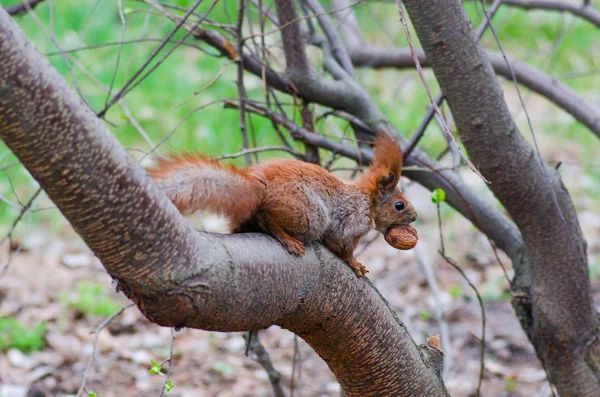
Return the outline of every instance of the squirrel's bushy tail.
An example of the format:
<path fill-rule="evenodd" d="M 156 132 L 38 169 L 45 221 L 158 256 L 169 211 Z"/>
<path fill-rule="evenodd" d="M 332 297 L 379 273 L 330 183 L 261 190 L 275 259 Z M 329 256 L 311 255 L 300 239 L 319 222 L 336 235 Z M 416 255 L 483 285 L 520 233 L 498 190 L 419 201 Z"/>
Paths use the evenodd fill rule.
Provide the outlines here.
<path fill-rule="evenodd" d="M 188 215 L 200 210 L 223 215 L 227 217 L 234 228 L 240 225 L 251 217 L 266 195 L 266 185 L 264 177 L 256 170 L 250 169 L 240 169 L 231 165 L 223 165 L 214 160 L 198 155 L 184 153 L 158 159 L 155 165 L 147 169 L 148 173 L 157 183 L 182 214 Z"/>

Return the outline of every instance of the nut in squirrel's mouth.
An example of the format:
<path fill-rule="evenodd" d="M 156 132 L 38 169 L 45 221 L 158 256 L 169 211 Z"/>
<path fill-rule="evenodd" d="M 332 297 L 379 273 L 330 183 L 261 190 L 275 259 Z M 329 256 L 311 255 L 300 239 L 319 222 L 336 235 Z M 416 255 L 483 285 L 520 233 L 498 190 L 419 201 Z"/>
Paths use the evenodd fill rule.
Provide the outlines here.
<path fill-rule="evenodd" d="M 386 232 L 384 235 L 386 242 L 393 247 L 397 249 L 404 250 L 408 250 L 413 248 L 417 244 L 418 240 L 418 234 L 415 228 L 409 225 L 392 225 Z"/>

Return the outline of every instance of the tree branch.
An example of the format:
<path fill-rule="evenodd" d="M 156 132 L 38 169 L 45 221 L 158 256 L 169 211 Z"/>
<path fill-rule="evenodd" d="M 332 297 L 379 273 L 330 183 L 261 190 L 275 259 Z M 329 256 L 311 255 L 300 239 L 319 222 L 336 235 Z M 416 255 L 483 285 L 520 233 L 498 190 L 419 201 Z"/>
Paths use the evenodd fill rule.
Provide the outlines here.
<path fill-rule="evenodd" d="M 509 57 L 510 63 L 515 73 L 518 83 L 545 97 L 570 114 L 577 120 L 590 129 L 594 134 L 600 138 L 600 110 L 587 102 L 576 92 L 567 86 L 559 82 L 540 70 L 533 67 L 524 62 Z M 378 48 L 362 44 L 364 45 L 349 47 L 349 52 L 354 64 L 359 67 L 384 68 L 388 67 L 414 69 L 414 62 L 409 49 L 395 48 Z M 511 74 L 501 54 L 497 52 L 487 51 L 488 56 L 496 74 L 511 80 Z M 422 50 L 417 50 L 422 67 L 430 67 L 431 64 Z"/>
<path fill-rule="evenodd" d="M 15 16 L 23 14 L 34 8 L 44 1 L 46 0 L 29 0 L 19 4 L 7 7 L 5 7 L 5 11 L 10 15 Z"/>
<path fill-rule="evenodd" d="M 476 40 L 461 2 L 457 0 L 404 0 L 425 52 L 429 58 L 438 81 L 448 101 L 462 140 L 471 158 L 491 182 L 491 189 L 510 214 L 522 232 L 526 247 L 523 263 L 515 265 L 516 274 L 513 283 L 513 305 L 523 328 L 532 342 L 538 355 L 561 395 L 591 396 L 600 394 L 597 374 L 599 357 L 596 313 L 592 303 L 587 265 L 586 244 L 580 230 L 574 206 L 556 171 L 543 163 L 519 132 L 512 119 L 493 70 L 483 49 Z M 555 204 L 549 199 L 555 193 L 565 220 L 560 217 Z M 546 174 L 550 175 L 550 184 Z"/>
<path fill-rule="evenodd" d="M 586 5 L 582 2 L 576 3 L 563 1 L 543 0 L 503 0 L 503 4 L 527 10 L 543 10 L 550 11 L 567 12 L 579 17 L 593 24 L 597 27 L 600 27 L 600 11 L 596 10 L 589 4 Z M 486 2 L 490 3 L 494 0 L 486 0 Z M 469 0 L 472 1 L 481 1 L 479 0 Z"/>
<path fill-rule="evenodd" d="M 318 244 L 309 245 L 303 257 L 291 257 L 274 239 L 262 234 L 220 235 L 194 232 L 176 209 L 118 143 L 96 116 L 85 107 L 60 76 L 33 47 L 6 13 L 0 9 L 0 114 L 0 136 L 39 183 L 118 283 L 118 289 L 126 294 L 150 320 L 164 326 L 226 331 L 245 331 L 263 328 L 276 324 L 294 332 L 307 341 L 327 363 L 348 396 L 415 395 L 447 396 L 437 370 L 425 364 L 431 359 L 416 346 L 395 314 L 365 278 L 357 278 L 341 260 Z"/>
<path fill-rule="evenodd" d="M 295 73 L 307 75 L 311 75 L 311 69 L 306 54 L 304 41 L 301 32 L 298 14 L 293 0 L 275 0 L 279 23 L 280 22 L 283 45 L 286 62 L 286 73 Z M 313 163 L 319 163 L 319 154 L 317 149 L 307 144 L 305 147 L 307 159 Z M 304 104 L 302 111 L 302 117 L 304 125 L 310 127 L 312 123 L 312 113 L 308 108 L 308 104 Z"/>

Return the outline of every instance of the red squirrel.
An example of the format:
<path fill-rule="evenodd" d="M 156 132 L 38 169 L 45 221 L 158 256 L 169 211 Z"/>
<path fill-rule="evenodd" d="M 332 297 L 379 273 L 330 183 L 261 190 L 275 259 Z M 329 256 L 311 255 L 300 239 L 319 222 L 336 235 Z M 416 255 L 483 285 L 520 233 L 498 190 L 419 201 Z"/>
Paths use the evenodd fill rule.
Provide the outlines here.
<path fill-rule="evenodd" d="M 374 159 L 368 170 L 355 181 L 345 182 L 320 166 L 295 160 L 274 160 L 244 168 L 220 164 L 215 160 L 196 154 L 179 154 L 160 159 L 147 171 L 183 215 L 188 215 L 199 210 L 222 214 L 228 218 L 232 232 L 261 231 L 271 235 L 281 243 L 290 254 L 301 255 L 305 253 L 305 243 L 319 241 L 349 265 L 360 278 L 368 270 L 354 258 L 353 252 L 360 238 L 373 228 L 386 235 L 386 239 L 391 245 L 392 229 L 405 228 L 414 239 L 416 245 L 416 232 L 409 224 L 416 220 L 418 214 L 397 186 L 402 171 L 403 159 L 401 150 L 395 141 L 386 134 L 381 133 L 375 138 Z"/>

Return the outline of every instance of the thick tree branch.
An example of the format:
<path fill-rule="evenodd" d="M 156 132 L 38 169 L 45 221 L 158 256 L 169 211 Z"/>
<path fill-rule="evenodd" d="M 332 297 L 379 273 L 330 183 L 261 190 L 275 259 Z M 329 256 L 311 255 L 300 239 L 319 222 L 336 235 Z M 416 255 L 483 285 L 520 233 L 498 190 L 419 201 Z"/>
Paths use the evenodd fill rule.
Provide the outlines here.
<path fill-rule="evenodd" d="M 301 32 L 298 14 L 293 0 L 275 0 L 277 10 L 278 18 L 280 22 L 283 45 L 286 62 L 286 73 L 295 73 L 307 75 L 311 75 L 311 69 L 306 55 L 305 44 Z M 317 149 L 307 144 L 305 146 L 307 161 L 319 164 L 319 154 Z M 308 127 L 312 127 L 312 113 L 308 108 L 308 104 L 305 103 L 302 110 L 302 114 L 303 124 Z"/>
<path fill-rule="evenodd" d="M 573 204 L 556 171 L 544 164 L 519 132 L 513 121 L 488 58 L 476 39 L 461 3 L 457 0 L 406 0 L 405 3 L 425 52 L 429 58 L 441 88 L 448 101 L 462 140 L 471 158 L 491 182 L 491 189 L 509 212 L 521 230 L 526 246 L 524 265 L 517 268 L 512 287 L 514 294 L 513 304 L 523 327 L 560 394 L 567 396 L 587 396 L 600 395 L 597 321 L 591 298 L 587 266 L 586 245 L 580 230 Z M 550 197 L 555 193 L 564 220 Z"/>
<path fill-rule="evenodd" d="M 305 49 L 305 45 L 302 38 L 300 27 L 300 19 L 297 12 L 294 1 L 290 0 L 275 0 L 278 18 L 281 28 L 281 32 L 286 62 L 286 70 L 291 71 L 306 72 L 310 70 L 310 66 L 307 59 Z"/>
<path fill-rule="evenodd" d="M 41 57 L 6 13 L 0 9 L 0 117 L 0 136 L 39 183 L 118 283 L 118 288 L 134 301 L 150 320 L 165 326 L 184 326 L 209 330 L 238 331 L 257 329 L 276 324 L 295 332 L 308 342 L 329 365 L 348 396 L 415 395 L 442 396 L 447 395 L 438 373 L 427 363 L 431 359 L 416 346 L 397 317 L 366 279 L 357 277 L 339 259 L 319 245 L 310 245 L 303 257 L 292 257 L 273 239 L 261 234 L 221 235 L 194 232 L 139 166 L 135 164 L 95 115 L 85 107 L 54 69 Z"/>
<path fill-rule="evenodd" d="M 524 62 L 509 57 L 509 61 L 519 83 L 551 101 L 570 114 L 577 120 L 587 127 L 600 138 L 600 110 L 587 102 L 572 89 L 549 76 L 540 70 L 533 67 Z M 395 48 L 378 48 L 362 44 L 358 46 L 353 45 L 349 50 L 353 63 L 359 67 L 366 67 L 381 68 L 392 67 L 401 69 L 405 68 L 414 69 L 414 62 L 409 49 Z M 511 74 L 501 53 L 489 51 L 487 53 L 496 74 L 511 79 Z M 422 67 L 431 67 L 430 63 L 423 51 L 419 49 L 418 54 Z"/>
<path fill-rule="evenodd" d="M 596 10 L 591 4 L 584 5 L 583 1 L 576 3 L 566 1 L 554 0 L 503 0 L 503 4 L 527 10 L 542 10 L 562 12 L 567 12 L 579 17 L 599 27 L 600 27 L 600 11 Z M 494 0 L 486 0 L 486 2 L 490 3 Z M 479 0 L 469 0 L 472 1 L 481 1 Z"/>
<path fill-rule="evenodd" d="M 354 71 L 352 63 L 345 48 L 344 47 L 342 42 L 337 33 L 329 16 L 322 5 L 318 0 L 303 0 L 315 15 L 329 43 L 333 55 L 343 69 L 352 77 L 354 77 Z"/>

